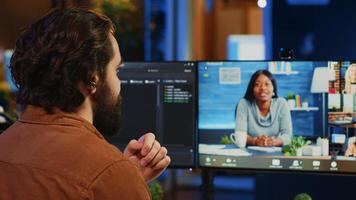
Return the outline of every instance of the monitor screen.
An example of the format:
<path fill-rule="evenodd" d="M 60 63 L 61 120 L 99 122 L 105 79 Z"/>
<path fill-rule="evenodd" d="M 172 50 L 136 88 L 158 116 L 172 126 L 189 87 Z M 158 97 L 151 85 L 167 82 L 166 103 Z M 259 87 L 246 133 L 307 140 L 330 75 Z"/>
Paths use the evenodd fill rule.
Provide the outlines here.
<path fill-rule="evenodd" d="M 316 172 L 349 173 L 356 173 L 356 158 L 345 154 L 346 144 L 341 147 L 338 142 L 344 137 L 345 141 L 355 135 L 353 128 L 349 127 L 335 132 L 336 128 L 330 132 L 330 113 L 328 116 L 328 94 L 333 73 L 332 69 L 336 62 L 318 61 L 218 61 L 211 62 L 205 61 L 198 63 L 198 86 L 199 90 L 198 109 L 198 140 L 199 166 L 204 167 L 233 168 L 263 170 L 284 170 Z M 348 105 L 355 100 L 348 100 Z"/>
<path fill-rule="evenodd" d="M 131 139 L 137 139 L 147 132 L 153 132 L 161 145 L 166 147 L 171 158 L 171 167 L 195 167 L 196 143 L 196 66 L 195 62 L 126 62 L 120 70 L 118 74 L 121 81 L 122 109 L 123 124 L 119 135 L 107 139 L 112 143 L 123 149 Z"/>

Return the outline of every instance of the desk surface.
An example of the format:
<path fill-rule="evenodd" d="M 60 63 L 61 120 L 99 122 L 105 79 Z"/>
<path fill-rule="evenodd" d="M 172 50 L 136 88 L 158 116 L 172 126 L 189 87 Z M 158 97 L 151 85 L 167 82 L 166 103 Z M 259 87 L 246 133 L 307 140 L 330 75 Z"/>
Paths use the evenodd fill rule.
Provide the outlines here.
<path fill-rule="evenodd" d="M 204 154 L 216 155 L 235 156 L 283 156 L 283 154 L 281 150 L 281 147 L 262 147 L 264 148 L 254 146 L 245 148 L 240 148 L 233 144 L 226 145 L 216 144 L 199 144 L 199 153 Z"/>

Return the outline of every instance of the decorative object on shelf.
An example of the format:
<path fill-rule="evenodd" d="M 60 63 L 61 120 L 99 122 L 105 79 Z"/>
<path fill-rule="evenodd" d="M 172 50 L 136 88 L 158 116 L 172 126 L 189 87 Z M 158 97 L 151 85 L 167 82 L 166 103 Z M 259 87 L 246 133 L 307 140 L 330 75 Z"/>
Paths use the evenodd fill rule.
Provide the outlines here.
<path fill-rule="evenodd" d="M 311 141 L 309 140 L 305 140 L 305 137 L 301 136 L 295 137 L 297 136 L 293 136 L 290 144 L 286 145 L 283 146 L 282 151 L 283 152 L 285 156 L 302 156 L 302 147 L 307 145 L 311 144 Z"/>
<path fill-rule="evenodd" d="M 268 63 L 268 69 L 272 74 L 277 75 L 288 75 L 297 74 L 300 72 L 296 71 L 293 71 L 292 67 L 292 63 L 288 61 L 282 61 L 278 62 L 274 61 L 272 61 Z"/>
<path fill-rule="evenodd" d="M 289 93 L 288 93 L 287 97 L 287 101 L 289 105 L 290 108 L 295 108 L 296 107 L 296 103 L 295 94 L 291 92 Z"/>
<path fill-rule="evenodd" d="M 301 102 L 300 95 L 296 95 L 295 97 L 296 103 L 296 107 L 299 108 L 301 107 Z"/>
<path fill-rule="evenodd" d="M 292 63 L 290 62 L 286 62 L 285 65 L 285 70 L 287 74 L 291 73 L 292 71 Z"/>
<path fill-rule="evenodd" d="M 309 104 L 308 106 L 308 102 L 307 99 L 304 99 L 302 103 L 302 108 L 308 108 Z"/>
<path fill-rule="evenodd" d="M 319 138 L 321 137 L 317 138 L 317 146 L 320 146 L 321 150 L 321 155 L 324 156 L 328 156 L 329 154 L 329 140 L 326 138 Z"/>
<path fill-rule="evenodd" d="M 306 145 L 301 148 L 302 150 L 302 155 L 305 156 L 321 156 L 322 154 L 321 150 L 322 151 L 320 146 L 314 145 Z"/>
<path fill-rule="evenodd" d="M 268 63 L 268 70 L 273 74 L 275 74 L 277 71 L 277 62 L 273 61 L 269 62 Z"/>

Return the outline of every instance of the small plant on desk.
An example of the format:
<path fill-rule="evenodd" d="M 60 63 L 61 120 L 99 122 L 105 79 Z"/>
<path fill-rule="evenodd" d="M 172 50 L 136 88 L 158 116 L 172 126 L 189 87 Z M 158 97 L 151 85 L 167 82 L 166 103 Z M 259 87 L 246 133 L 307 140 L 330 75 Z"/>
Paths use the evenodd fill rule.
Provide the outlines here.
<path fill-rule="evenodd" d="M 225 135 L 221 137 L 220 144 L 227 144 L 225 145 L 229 144 L 233 144 L 233 143 L 227 135 Z"/>
<path fill-rule="evenodd" d="M 306 137 L 300 136 L 297 137 L 293 136 L 290 144 L 286 145 L 283 146 L 282 151 L 283 152 L 285 156 L 297 156 L 297 151 L 304 146 L 311 144 L 311 141 L 309 140 L 306 141 L 305 138 Z"/>

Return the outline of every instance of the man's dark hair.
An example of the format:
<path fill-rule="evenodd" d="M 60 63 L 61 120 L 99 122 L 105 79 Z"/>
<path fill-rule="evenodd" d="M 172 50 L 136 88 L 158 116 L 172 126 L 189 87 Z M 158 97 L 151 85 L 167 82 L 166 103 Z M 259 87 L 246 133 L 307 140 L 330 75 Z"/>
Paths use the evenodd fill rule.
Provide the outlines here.
<path fill-rule="evenodd" d="M 105 70 L 107 65 L 113 56 L 113 51 L 109 36 L 113 31 L 113 26 L 111 20 L 105 16 L 89 11 L 76 8 L 60 8 L 52 11 L 44 17 L 27 28 L 20 36 L 16 42 L 14 53 L 11 59 L 10 69 L 14 80 L 19 90 L 18 97 L 18 102 L 27 105 L 31 105 L 43 107 L 49 113 L 53 112 L 53 108 L 57 107 L 66 112 L 72 112 L 83 103 L 84 97 L 78 88 L 79 82 L 85 85 L 90 85 L 90 79 L 96 71 L 101 81 L 105 78 Z"/>
<path fill-rule="evenodd" d="M 252 102 L 255 100 L 254 91 L 253 93 L 255 83 L 257 79 L 260 75 L 264 75 L 269 78 L 269 79 L 272 83 L 274 90 L 274 94 L 272 97 L 272 98 L 276 98 L 278 97 L 277 92 L 277 84 L 275 79 L 271 73 L 267 70 L 257 70 L 252 76 L 249 82 L 244 98 L 250 102 Z"/>

